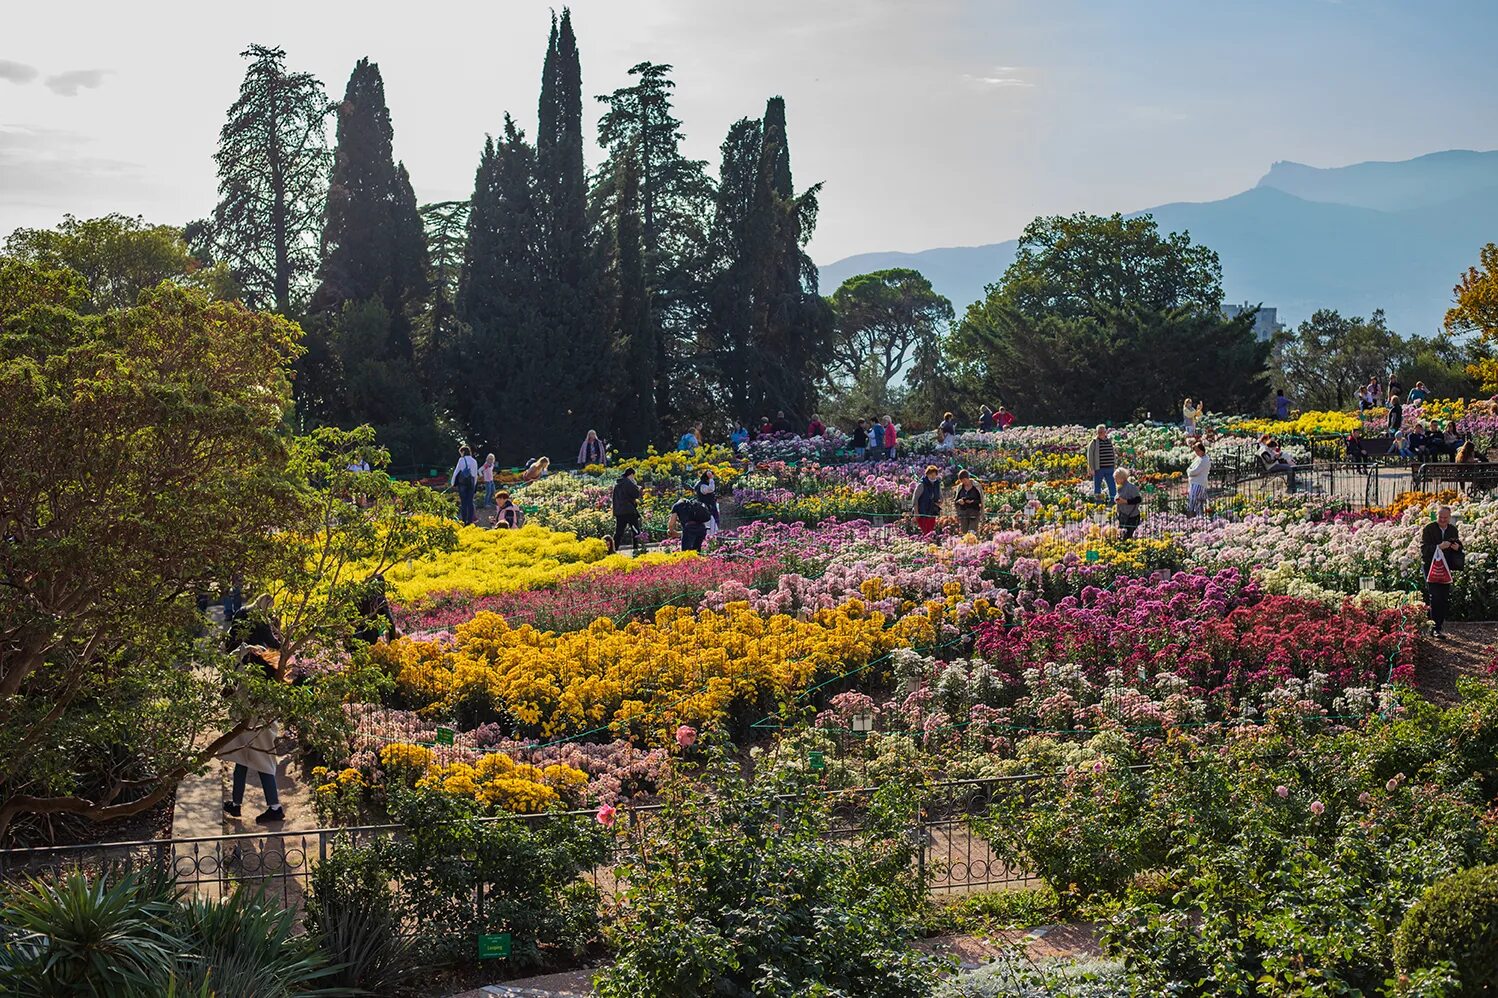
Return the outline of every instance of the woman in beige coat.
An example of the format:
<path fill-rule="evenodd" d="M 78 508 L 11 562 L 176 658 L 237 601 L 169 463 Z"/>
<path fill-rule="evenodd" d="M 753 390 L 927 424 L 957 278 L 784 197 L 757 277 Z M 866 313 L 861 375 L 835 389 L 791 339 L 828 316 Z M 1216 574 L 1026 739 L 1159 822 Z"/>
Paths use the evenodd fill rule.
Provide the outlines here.
<path fill-rule="evenodd" d="M 258 774 L 268 809 L 255 817 L 255 822 L 262 824 L 278 823 L 286 820 L 284 810 L 279 800 L 277 777 L 278 762 L 275 753 L 276 745 L 281 733 L 280 726 L 275 722 L 252 717 L 248 720 L 246 729 L 234 737 L 220 750 L 219 757 L 234 764 L 232 783 L 232 798 L 224 802 L 223 808 L 227 815 L 240 818 L 249 770 Z"/>

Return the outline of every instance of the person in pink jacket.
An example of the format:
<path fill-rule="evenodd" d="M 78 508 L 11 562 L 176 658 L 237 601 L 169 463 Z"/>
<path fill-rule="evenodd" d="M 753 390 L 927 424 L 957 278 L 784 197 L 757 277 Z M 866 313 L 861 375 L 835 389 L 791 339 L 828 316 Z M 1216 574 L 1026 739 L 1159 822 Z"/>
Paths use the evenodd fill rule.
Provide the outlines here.
<path fill-rule="evenodd" d="M 885 415 L 883 422 L 884 431 L 883 440 L 887 458 L 893 461 L 896 457 L 897 431 L 891 415 Z"/>

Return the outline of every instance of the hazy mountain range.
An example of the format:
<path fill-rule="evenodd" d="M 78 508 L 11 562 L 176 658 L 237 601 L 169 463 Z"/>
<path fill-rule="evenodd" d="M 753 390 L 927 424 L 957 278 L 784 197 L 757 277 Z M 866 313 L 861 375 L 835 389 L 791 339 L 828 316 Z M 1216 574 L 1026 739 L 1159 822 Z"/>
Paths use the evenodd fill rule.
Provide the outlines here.
<path fill-rule="evenodd" d="M 1437 332 L 1461 271 L 1476 262 L 1481 245 L 1498 240 L 1498 152 L 1445 151 L 1401 162 L 1368 162 L 1337 168 L 1318 168 L 1291 162 L 1276 162 L 1254 188 L 1221 200 L 1201 203 L 1171 203 L 1146 210 L 1164 231 L 1188 231 L 1194 242 L 1207 244 L 1220 255 L 1226 300 L 1278 307 L 1280 320 L 1293 325 L 1320 307 L 1336 308 L 1346 315 L 1365 315 L 1383 307 L 1393 328 L 1404 334 Z M 830 294 L 847 276 L 890 267 L 911 267 L 924 273 L 961 314 L 967 305 L 981 297 L 986 284 L 996 281 L 1015 256 L 1016 240 L 982 246 L 859 254 L 820 268 L 823 294 Z"/>

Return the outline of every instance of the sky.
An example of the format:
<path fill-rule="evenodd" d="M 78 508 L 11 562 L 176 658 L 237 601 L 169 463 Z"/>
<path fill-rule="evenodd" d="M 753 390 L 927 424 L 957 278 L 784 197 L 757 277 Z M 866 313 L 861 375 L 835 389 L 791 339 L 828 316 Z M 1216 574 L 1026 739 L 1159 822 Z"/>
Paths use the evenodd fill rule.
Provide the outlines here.
<path fill-rule="evenodd" d="M 762 114 L 766 97 L 785 96 L 795 182 L 825 184 L 811 256 L 823 264 L 860 252 L 984 244 L 1014 237 L 1037 214 L 1136 210 L 1171 201 L 1213 200 L 1250 188 L 1277 159 L 1323 166 L 1407 158 L 1441 149 L 1498 149 L 1497 2 L 1474 0 L 574 0 L 585 94 L 603 94 L 628 83 L 627 68 L 644 60 L 673 64 L 687 154 L 717 167 L 719 142 L 735 119 Z M 484 135 L 500 130 L 506 110 L 532 133 L 551 5 L 544 2 L 265 0 L 252 5 L 70 0 L 51 4 L 8 4 L 0 37 L 0 232 L 115 211 L 178 224 L 210 213 L 215 200 L 214 147 L 224 113 L 236 96 L 249 43 L 282 46 L 290 69 L 314 72 L 337 98 L 356 59 L 368 55 L 383 71 L 397 149 L 422 202 L 467 197 Z"/>

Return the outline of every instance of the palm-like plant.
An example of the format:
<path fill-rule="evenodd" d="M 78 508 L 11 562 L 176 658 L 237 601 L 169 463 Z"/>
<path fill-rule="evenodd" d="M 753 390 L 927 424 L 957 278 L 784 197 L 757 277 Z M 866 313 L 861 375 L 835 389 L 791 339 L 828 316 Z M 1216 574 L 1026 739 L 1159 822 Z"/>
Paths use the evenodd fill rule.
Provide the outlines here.
<path fill-rule="evenodd" d="M 171 879 L 152 872 L 128 872 L 114 876 L 94 876 L 76 871 L 56 880 L 35 880 L 7 891 L 0 906 L 0 976 L 9 981 L 9 993 L 30 996 L 94 996 L 118 998 L 160 994 L 164 971 L 183 949 L 183 941 L 172 931 L 171 918 L 179 903 L 179 892 Z"/>

